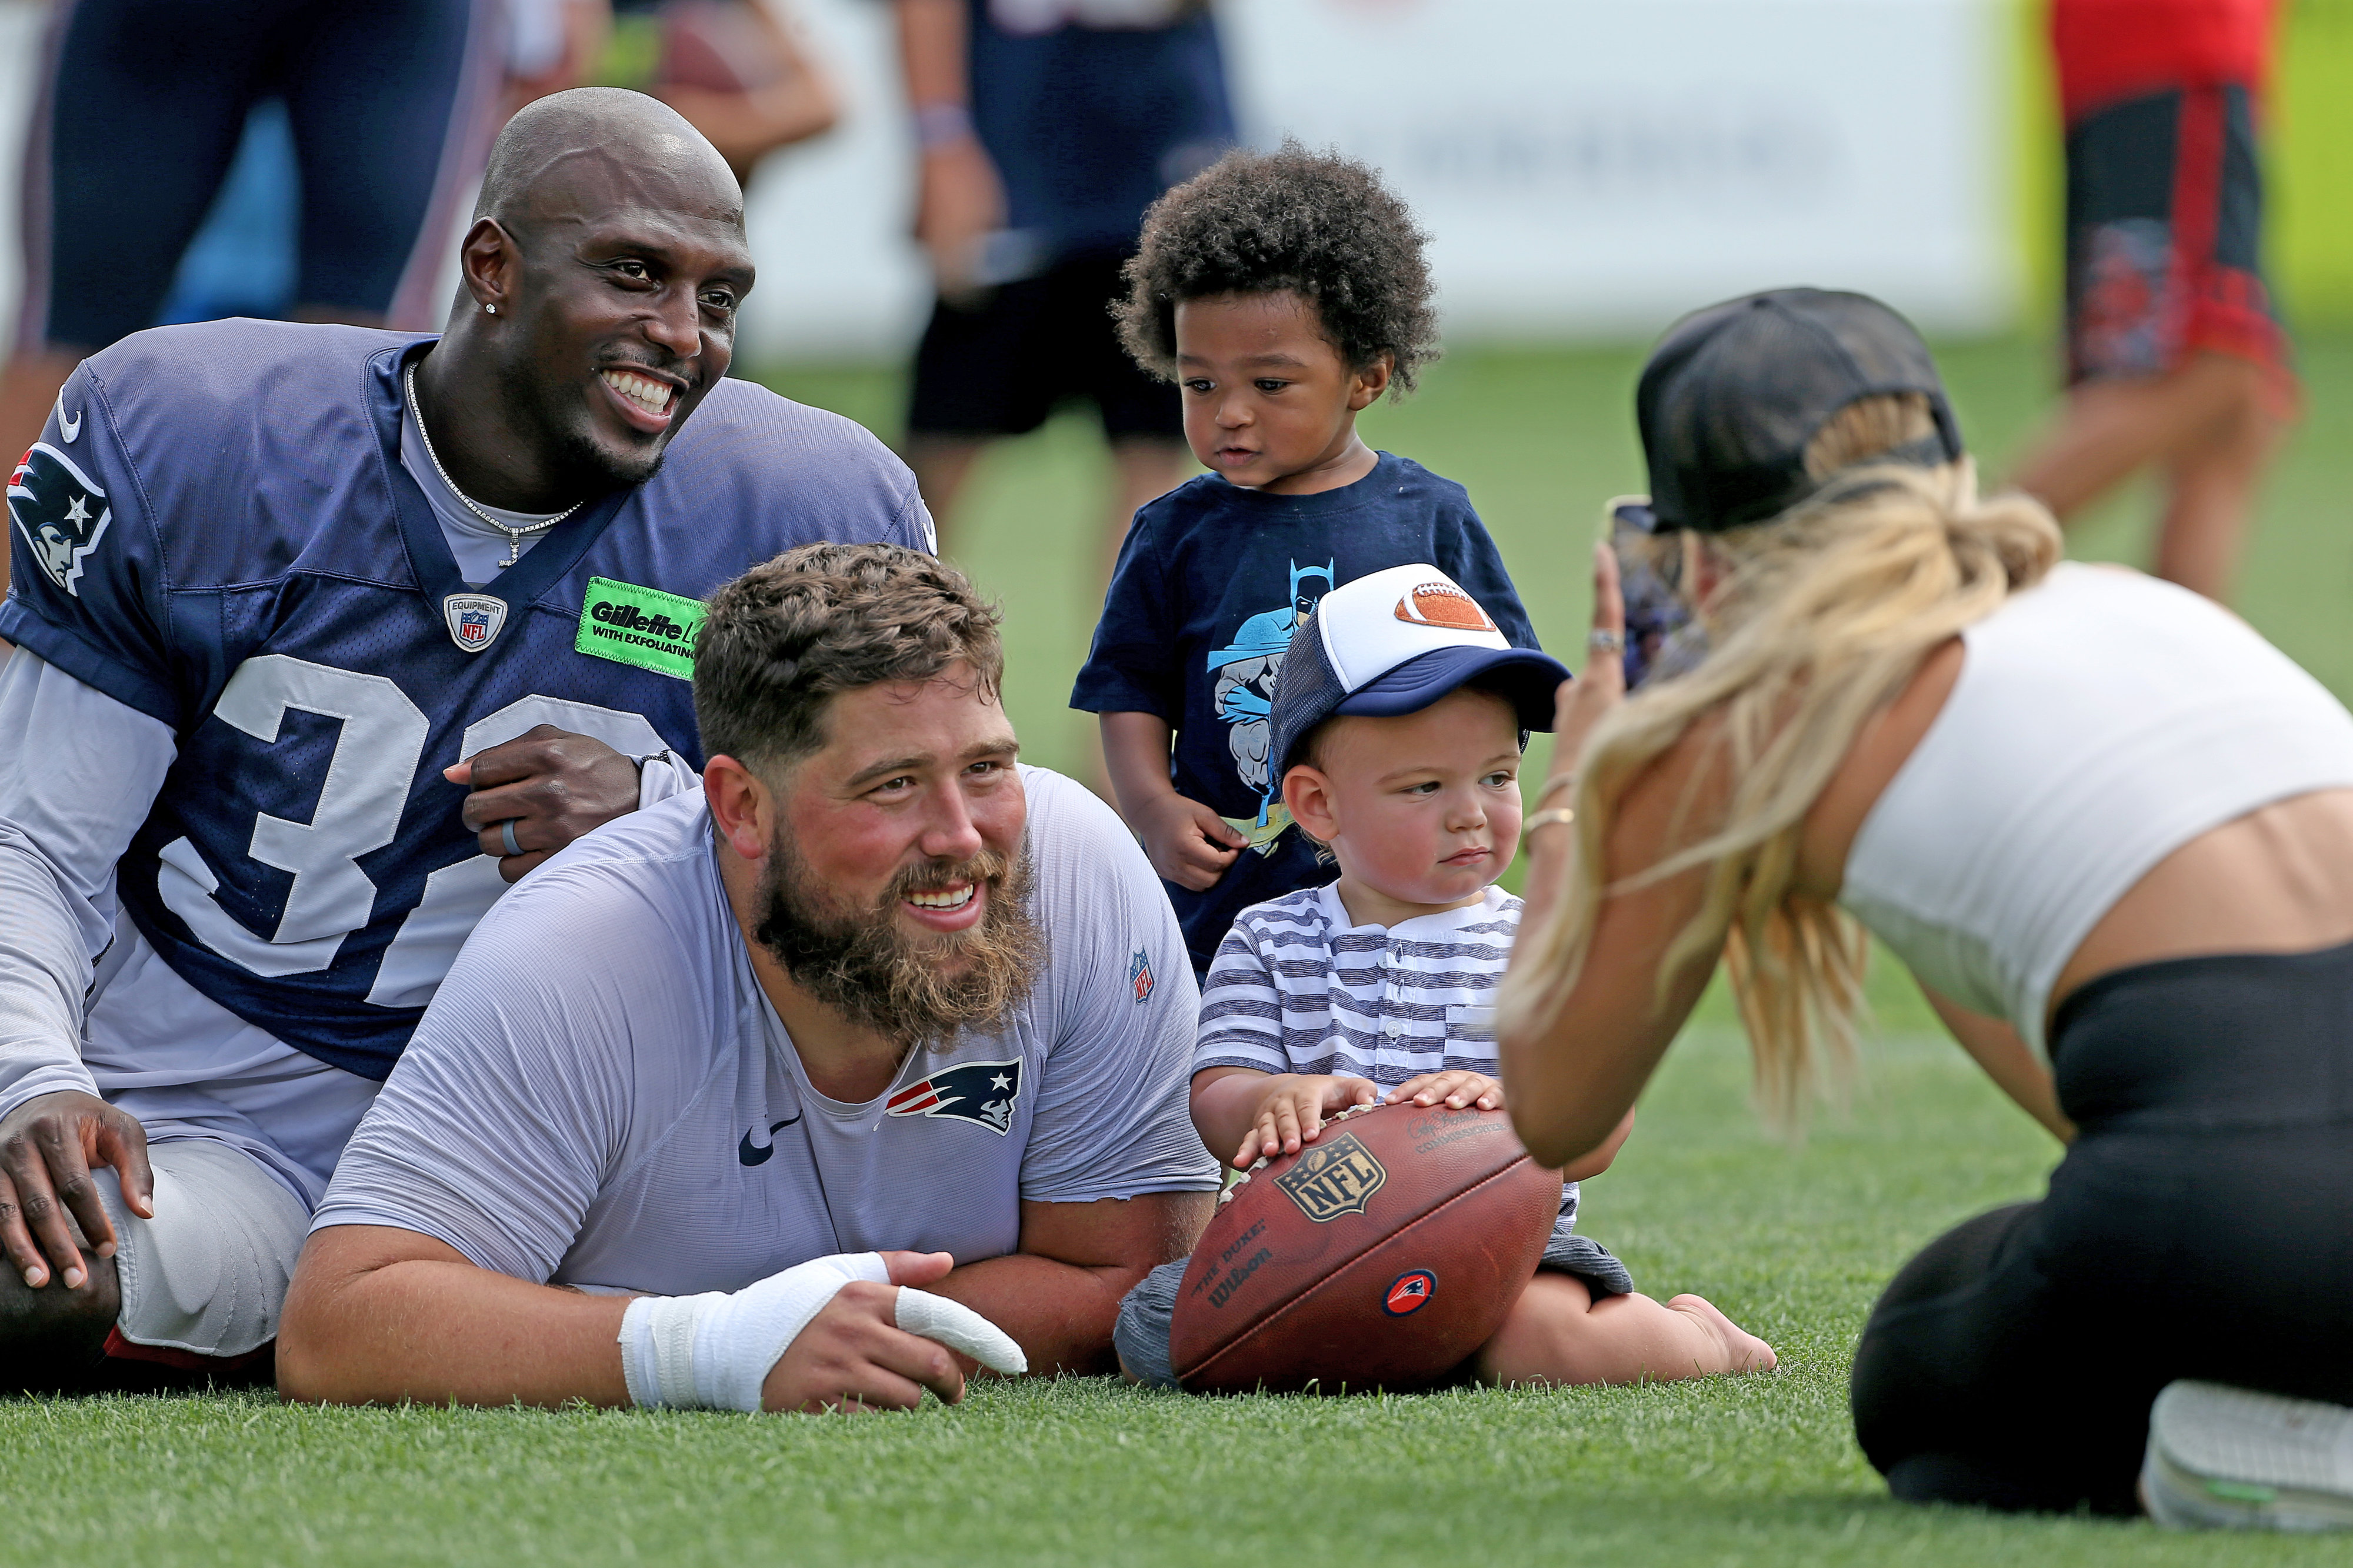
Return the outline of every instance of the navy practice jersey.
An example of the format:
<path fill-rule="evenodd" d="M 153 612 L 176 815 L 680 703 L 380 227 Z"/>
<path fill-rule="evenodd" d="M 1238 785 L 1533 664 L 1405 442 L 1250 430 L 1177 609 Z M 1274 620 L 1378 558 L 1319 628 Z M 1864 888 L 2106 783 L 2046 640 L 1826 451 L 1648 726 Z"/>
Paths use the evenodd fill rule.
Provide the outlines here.
<path fill-rule="evenodd" d="M 1134 247 L 1145 209 L 1164 191 L 1205 168 L 1234 142 L 1235 132 L 1216 26 L 1207 5 L 1174 0 L 968 0 L 969 89 L 974 128 L 1004 182 L 1009 229 L 1036 237 L 1046 257 Z"/>
<path fill-rule="evenodd" d="M 478 592 L 463 583 L 436 517 L 398 459 L 402 368 L 433 340 L 361 329 L 231 321 L 141 332 L 84 362 L 8 485 L 15 581 L 0 616 L 0 636 L 175 731 L 177 758 L 117 875 L 122 909 L 175 972 L 230 1012 L 320 1059 L 378 1080 L 386 1076 L 462 941 L 504 888 L 459 816 L 464 793 L 441 770 L 542 723 L 593 736 L 632 756 L 670 751 L 702 764 L 684 656 L 698 600 L 750 566 L 804 542 L 881 541 L 930 549 L 930 527 L 907 469 L 860 426 L 732 379 L 714 386 L 672 441 L 654 479 L 588 503 Z"/>

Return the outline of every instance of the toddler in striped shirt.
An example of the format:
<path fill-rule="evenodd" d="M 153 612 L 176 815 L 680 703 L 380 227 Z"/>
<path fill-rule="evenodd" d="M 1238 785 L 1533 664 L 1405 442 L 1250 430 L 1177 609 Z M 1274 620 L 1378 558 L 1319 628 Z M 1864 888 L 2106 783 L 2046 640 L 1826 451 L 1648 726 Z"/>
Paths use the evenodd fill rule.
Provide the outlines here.
<path fill-rule="evenodd" d="M 1211 1150 L 1239 1167 L 1314 1142 L 1328 1116 L 1373 1102 L 1501 1109 L 1491 1009 L 1508 962 L 1522 903 L 1493 885 L 1513 859 L 1523 816 L 1517 776 L 1527 730 L 1551 728 L 1554 695 L 1568 671 L 1546 654 L 1511 647 L 1478 604 L 1435 567 L 1411 564 L 1369 574 L 1332 591 L 1294 637 L 1272 703 L 1271 752 L 1293 819 L 1337 859 L 1339 880 L 1248 908 L 1221 944 L 1204 985 L 1190 1101 L 1196 1127 Z M 1539 1270 L 1474 1365 L 1486 1383 L 1615 1383 L 1771 1368 L 1773 1351 L 1696 1295 L 1661 1302 L 1635 1292 L 1626 1268 L 1602 1247 L 1574 1233 L 1579 1179 L 1604 1171 L 1632 1127 L 1631 1112 L 1607 1142 L 1567 1168 L 1561 1215 Z M 1132 1375 L 1157 1382 L 1145 1316 L 1163 1283 L 1171 1306 L 1183 1265 L 1170 1265 L 1140 1285 L 1123 1312 L 1118 1343 Z"/>

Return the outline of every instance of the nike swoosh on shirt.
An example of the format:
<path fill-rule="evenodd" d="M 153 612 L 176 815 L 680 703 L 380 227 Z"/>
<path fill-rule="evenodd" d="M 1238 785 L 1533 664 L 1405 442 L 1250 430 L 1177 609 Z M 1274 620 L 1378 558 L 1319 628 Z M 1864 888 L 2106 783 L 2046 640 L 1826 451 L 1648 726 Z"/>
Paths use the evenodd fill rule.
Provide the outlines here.
<path fill-rule="evenodd" d="M 58 422 L 63 440 L 68 444 L 77 441 L 84 416 L 78 414 L 69 418 L 66 415 L 60 399 L 58 411 Z"/>
<path fill-rule="evenodd" d="M 764 1163 L 772 1157 L 774 1151 L 773 1142 L 767 1145 L 754 1145 L 751 1133 L 748 1130 L 739 1144 L 738 1154 L 739 1162 L 743 1166 L 751 1167 Z M 772 1123 L 769 1130 L 772 1139 L 775 1132 L 797 1122 L 801 1119 L 801 1114 L 797 1113 L 793 1117 Z"/>

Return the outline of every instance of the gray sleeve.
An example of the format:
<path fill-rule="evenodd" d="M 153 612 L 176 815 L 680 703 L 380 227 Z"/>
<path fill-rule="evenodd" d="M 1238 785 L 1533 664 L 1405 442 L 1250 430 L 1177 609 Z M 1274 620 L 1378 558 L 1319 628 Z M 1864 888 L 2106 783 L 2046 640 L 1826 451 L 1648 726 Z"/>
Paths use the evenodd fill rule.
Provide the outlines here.
<path fill-rule="evenodd" d="M 690 965 L 676 962 L 667 944 L 643 939 L 654 918 L 608 879 L 592 881 L 558 868 L 525 880 L 493 907 L 467 942 L 393 1072 L 344 1152 L 311 1227 L 367 1224 L 411 1230 L 440 1238 L 481 1268 L 538 1283 L 551 1278 L 577 1237 L 607 1174 L 622 1160 L 635 1100 L 633 1017 L 676 1020 L 682 1029 L 709 1009 L 682 995 Z"/>
<path fill-rule="evenodd" d="M 94 965 L 113 938 L 115 868 L 153 805 L 177 750 L 168 727 L 19 648 L 0 666 L 0 1116 L 40 1094 L 67 1089 L 97 1092 L 78 1048 Z"/>
<path fill-rule="evenodd" d="M 664 751 L 643 759 L 640 767 L 640 784 L 638 809 L 643 810 L 684 793 L 702 787 L 701 778 L 675 752 Z"/>
<path fill-rule="evenodd" d="M 1165 1191 L 1215 1191 L 1219 1168 L 1190 1124 L 1187 1095 L 1198 994 L 1174 911 L 1138 846 L 1109 807 L 1071 781 L 1032 773 L 1032 845 L 1041 846 L 1039 907 L 1051 952 L 1045 984 L 1056 987 L 1058 1027 L 1022 1166 L 1019 1194 L 1028 1201 L 1080 1203 Z"/>

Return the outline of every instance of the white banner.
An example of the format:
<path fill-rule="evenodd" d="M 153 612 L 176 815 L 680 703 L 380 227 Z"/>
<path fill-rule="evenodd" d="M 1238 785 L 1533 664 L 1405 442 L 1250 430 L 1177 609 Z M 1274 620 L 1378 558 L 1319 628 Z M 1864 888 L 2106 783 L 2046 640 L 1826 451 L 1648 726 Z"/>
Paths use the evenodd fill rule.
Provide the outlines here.
<path fill-rule="evenodd" d="M 1934 331 L 1991 331 L 2017 318 L 2021 284 L 2007 161 L 2010 93 L 2005 0 L 1221 0 L 1219 11 L 1246 136 L 1262 145 L 1290 135 L 1374 162 L 1435 237 L 1431 251 L 1450 335 L 1459 341 L 1646 337 L 1684 310 L 1752 289 L 1804 282 L 1880 293 Z M 872 0 L 799 0 L 857 106 L 829 142 L 779 156 L 759 180 L 754 223 L 764 274 L 751 324 L 753 356 L 822 356 L 895 350 L 921 326 L 924 285 L 906 237 L 909 150 L 891 56 L 887 8 Z"/>
<path fill-rule="evenodd" d="M 1376 163 L 1429 229 L 1448 331 L 1457 341 L 1646 337 L 1683 310 L 1748 289 L 1801 281 L 1881 293 L 1934 331 L 1998 331 L 2018 317 L 2021 282 L 2009 175 L 2010 0 L 1219 0 L 1238 109 L 1248 140 L 1268 146 L 1288 134 Z M 828 137 L 769 159 L 751 191 L 750 217 L 761 272 L 741 351 L 747 362 L 891 356 L 905 352 L 928 310 L 928 284 L 908 234 L 913 156 L 886 0 L 788 0 L 843 88 L 844 121 Z M 26 0 L 0 0 L 0 186 L 13 192 L 42 10 Z M 0 201 L 0 304 L 13 305 L 17 265 L 14 200 Z"/>

